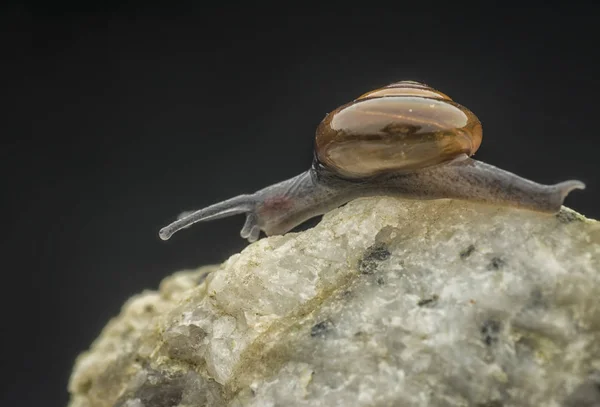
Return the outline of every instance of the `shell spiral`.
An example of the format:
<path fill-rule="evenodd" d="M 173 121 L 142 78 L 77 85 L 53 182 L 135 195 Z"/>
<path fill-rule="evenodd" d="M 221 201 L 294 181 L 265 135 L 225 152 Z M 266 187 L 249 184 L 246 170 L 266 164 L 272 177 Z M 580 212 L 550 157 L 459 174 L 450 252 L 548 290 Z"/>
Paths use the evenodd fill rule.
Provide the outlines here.
<path fill-rule="evenodd" d="M 327 115 L 319 125 L 316 132 L 315 146 L 316 156 L 320 163 L 342 176 L 350 178 L 368 177 L 388 172 L 410 172 L 449 161 L 462 154 L 473 155 L 480 146 L 482 138 L 482 127 L 480 121 L 471 111 L 455 102 L 448 96 L 422 83 L 410 81 L 401 81 L 364 94 L 355 100 L 336 109 Z"/>

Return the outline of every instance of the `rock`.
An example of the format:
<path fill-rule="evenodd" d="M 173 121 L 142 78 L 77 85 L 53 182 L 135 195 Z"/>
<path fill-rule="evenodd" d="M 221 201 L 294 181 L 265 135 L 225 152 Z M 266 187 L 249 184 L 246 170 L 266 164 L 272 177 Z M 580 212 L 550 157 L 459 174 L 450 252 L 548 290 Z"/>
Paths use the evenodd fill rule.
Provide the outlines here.
<path fill-rule="evenodd" d="M 317 226 L 304 232 L 263 238 L 221 264 L 166 277 L 158 292 L 147 291 L 126 302 L 120 315 L 110 322 L 88 351 L 78 357 L 70 381 L 71 407 L 266 406 L 590 406 L 600 406 L 600 224 L 563 207 L 558 216 L 449 200 L 409 201 L 383 197 L 356 200 L 326 215 Z"/>

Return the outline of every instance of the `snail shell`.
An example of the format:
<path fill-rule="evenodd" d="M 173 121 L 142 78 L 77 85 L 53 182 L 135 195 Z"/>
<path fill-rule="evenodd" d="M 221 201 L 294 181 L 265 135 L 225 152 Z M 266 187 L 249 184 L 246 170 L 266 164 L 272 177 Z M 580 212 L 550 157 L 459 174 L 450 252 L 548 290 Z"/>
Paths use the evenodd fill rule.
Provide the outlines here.
<path fill-rule="evenodd" d="M 368 177 L 388 172 L 409 172 L 449 161 L 463 154 L 470 156 L 476 152 L 482 141 L 482 127 L 480 121 L 471 111 L 455 102 L 448 96 L 422 83 L 410 81 L 401 81 L 364 94 L 352 102 L 338 108 L 326 116 L 317 128 L 315 144 L 316 157 L 321 164 L 342 176 L 350 178 Z"/>

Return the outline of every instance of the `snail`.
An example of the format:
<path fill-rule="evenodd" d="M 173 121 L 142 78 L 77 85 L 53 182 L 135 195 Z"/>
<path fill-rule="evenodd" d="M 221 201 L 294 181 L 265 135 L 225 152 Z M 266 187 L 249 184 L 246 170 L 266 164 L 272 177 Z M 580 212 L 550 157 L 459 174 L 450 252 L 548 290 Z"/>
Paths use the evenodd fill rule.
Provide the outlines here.
<path fill-rule="evenodd" d="M 385 195 L 413 199 L 458 199 L 507 206 L 548 213 L 558 213 L 565 198 L 572 190 L 586 188 L 582 182 L 575 180 L 564 181 L 553 185 L 542 185 L 470 157 L 478 150 L 482 140 L 482 126 L 478 118 L 468 109 L 455 102 L 447 95 L 419 82 L 401 81 L 366 93 L 326 115 L 317 128 L 312 166 L 306 172 L 253 193 L 237 196 L 196 211 L 182 213 L 177 220 L 160 230 L 159 235 L 165 241 L 176 232 L 197 222 L 217 219 L 238 214 L 246 214 L 246 219 L 239 235 L 251 242 L 258 240 L 261 229 L 267 236 L 283 234 L 311 218 L 325 213 L 359 197 Z"/>

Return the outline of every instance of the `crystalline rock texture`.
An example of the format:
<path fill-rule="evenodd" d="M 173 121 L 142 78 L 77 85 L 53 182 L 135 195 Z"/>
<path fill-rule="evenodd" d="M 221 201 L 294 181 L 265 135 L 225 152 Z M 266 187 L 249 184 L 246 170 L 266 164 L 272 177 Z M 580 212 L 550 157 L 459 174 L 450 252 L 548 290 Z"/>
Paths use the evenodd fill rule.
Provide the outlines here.
<path fill-rule="evenodd" d="M 531 406 L 600 407 L 600 224 L 564 207 L 555 215 L 448 200 L 410 201 L 384 197 L 358 199 L 326 215 L 317 226 L 307 231 L 261 239 L 219 265 L 180 272 L 166 278 L 157 291 L 146 291 L 130 299 L 87 351 L 78 356 L 70 381 L 71 407 L 324 406 L 469 406 L 488 407 Z"/>

